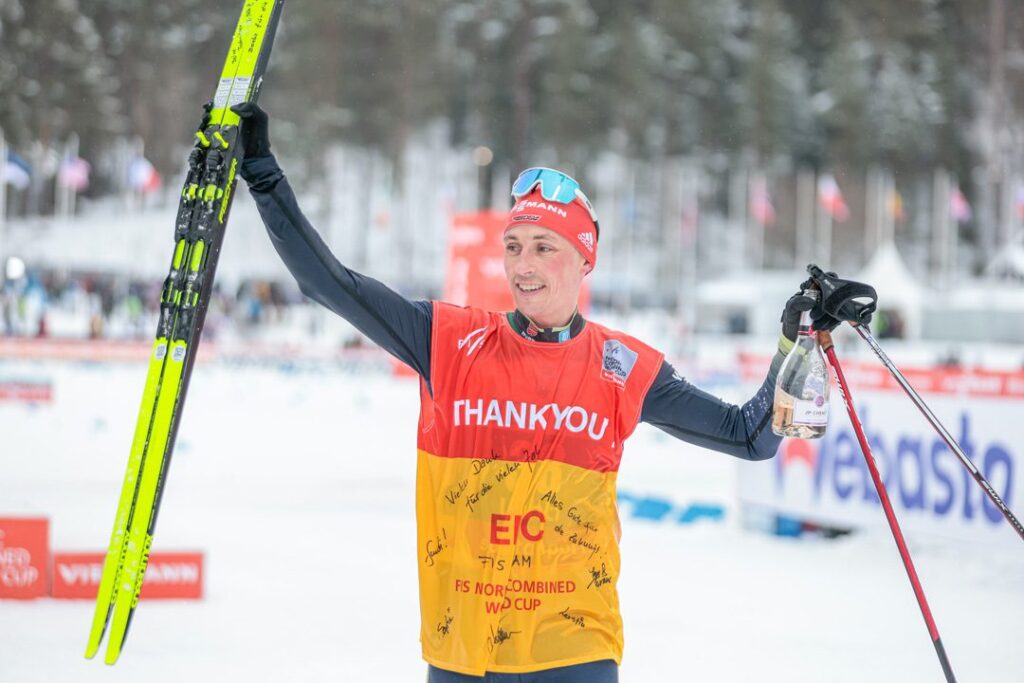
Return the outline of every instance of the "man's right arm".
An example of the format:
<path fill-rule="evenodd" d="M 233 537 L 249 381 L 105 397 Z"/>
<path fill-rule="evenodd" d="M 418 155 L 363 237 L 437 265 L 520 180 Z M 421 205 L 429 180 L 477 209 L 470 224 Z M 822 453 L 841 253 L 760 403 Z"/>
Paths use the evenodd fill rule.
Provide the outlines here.
<path fill-rule="evenodd" d="M 349 269 L 338 261 L 300 210 L 293 191 L 273 156 L 267 155 L 244 160 L 240 173 L 249 186 L 274 247 L 297 282 L 303 294 L 346 319 L 374 342 L 416 371 L 429 385 L 432 306 L 430 301 L 410 301 L 379 282 Z"/>

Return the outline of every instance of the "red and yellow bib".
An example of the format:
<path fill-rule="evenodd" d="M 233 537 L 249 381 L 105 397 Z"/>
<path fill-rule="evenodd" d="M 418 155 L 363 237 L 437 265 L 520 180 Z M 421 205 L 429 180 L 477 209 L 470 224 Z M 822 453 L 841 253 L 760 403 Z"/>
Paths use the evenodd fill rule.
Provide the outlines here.
<path fill-rule="evenodd" d="M 514 333 L 501 314 L 434 303 L 431 355 L 432 398 L 422 381 L 418 444 L 417 506 L 422 648 L 425 660 L 438 667 L 472 675 L 494 672 L 525 672 L 605 659 L 621 660 L 623 640 L 616 586 L 620 565 L 618 547 L 620 531 L 616 507 L 616 478 L 624 442 L 638 422 L 643 399 L 662 363 L 662 354 L 630 337 L 589 322 L 579 336 L 560 344 L 533 342 Z"/>

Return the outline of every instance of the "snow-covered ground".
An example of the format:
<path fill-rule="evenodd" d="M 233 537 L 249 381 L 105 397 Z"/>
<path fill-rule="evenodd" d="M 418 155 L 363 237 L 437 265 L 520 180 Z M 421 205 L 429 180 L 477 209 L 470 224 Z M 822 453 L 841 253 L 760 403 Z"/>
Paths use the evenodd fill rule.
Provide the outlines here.
<path fill-rule="evenodd" d="M 114 668 L 82 657 L 92 612 L 90 601 L 0 601 L 0 682 L 69 681 L 423 681 L 425 666 L 419 657 L 414 506 L 416 387 L 412 381 L 319 368 L 314 371 L 204 363 L 194 377 L 156 533 L 155 550 L 200 549 L 207 555 L 206 598 L 200 602 L 142 602 L 135 616 L 123 656 Z M 742 530 L 734 483 L 738 467 L 759 467 L 681 444 L 643 425 L 626 448 L 619 489 L 685 503 L 720 503 L 726 507 L 725 521 L 682 525 L 634 519 L 624 503 L 621 592 L 627 642 L 621 677 L 624 683 L 667 681 L 818 682 L 939 681 L 942 673 L 892 539 L 878 531 L 836 540 L 779 538 Z M 137 364 L 41 364 L 0 361 L 0 374 L 49 378 L 55 385 L 52 405 L 0 404 L 0 515 L 45 515 L 51 519 L 51 546 L 57 550 L 101 550 L 107 542 L 145 371 Z M 1017 543 L 993 547 L 911 536 L 911 551 L 956 674 L 961 682 L 1015 683 L 1024 677 L 1024 549 Z"/>

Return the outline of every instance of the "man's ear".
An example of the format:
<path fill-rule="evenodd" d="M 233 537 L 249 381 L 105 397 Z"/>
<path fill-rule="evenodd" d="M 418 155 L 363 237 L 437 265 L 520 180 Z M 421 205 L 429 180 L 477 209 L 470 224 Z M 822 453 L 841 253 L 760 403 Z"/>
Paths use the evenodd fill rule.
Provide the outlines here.
<path fill-rule="evenodd" d="M 594 267 L 590 261 L 584 260 L 584 276 L 588 275 L 592 272 Z"/>

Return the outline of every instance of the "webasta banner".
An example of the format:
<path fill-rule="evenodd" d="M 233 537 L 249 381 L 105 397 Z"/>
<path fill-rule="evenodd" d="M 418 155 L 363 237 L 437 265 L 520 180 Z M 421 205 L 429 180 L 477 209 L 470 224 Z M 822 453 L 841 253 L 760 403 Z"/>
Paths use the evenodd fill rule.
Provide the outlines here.
<path fill-rule="evenodd" d="M 1014 540 L 1018 537 L 957 456 L 952 452 L 882 365 L 841 361 L 858 414 L 888 493 L 903 530 L 967 539 Z M 819 440 L 784 439 L 774 460 L 740 467 L 739 501 L 815 524 L 844 528 L 856 528 L 886 525 L 884 514 L 838 387 L 833 383 L 827 433 Z M 941 369 L 900 369 L 995 491 L 1019 517 L 1024 483 L 1024 373 Z M 761 359 L 743 358 L 744 377 L 767 364 Z"/>

